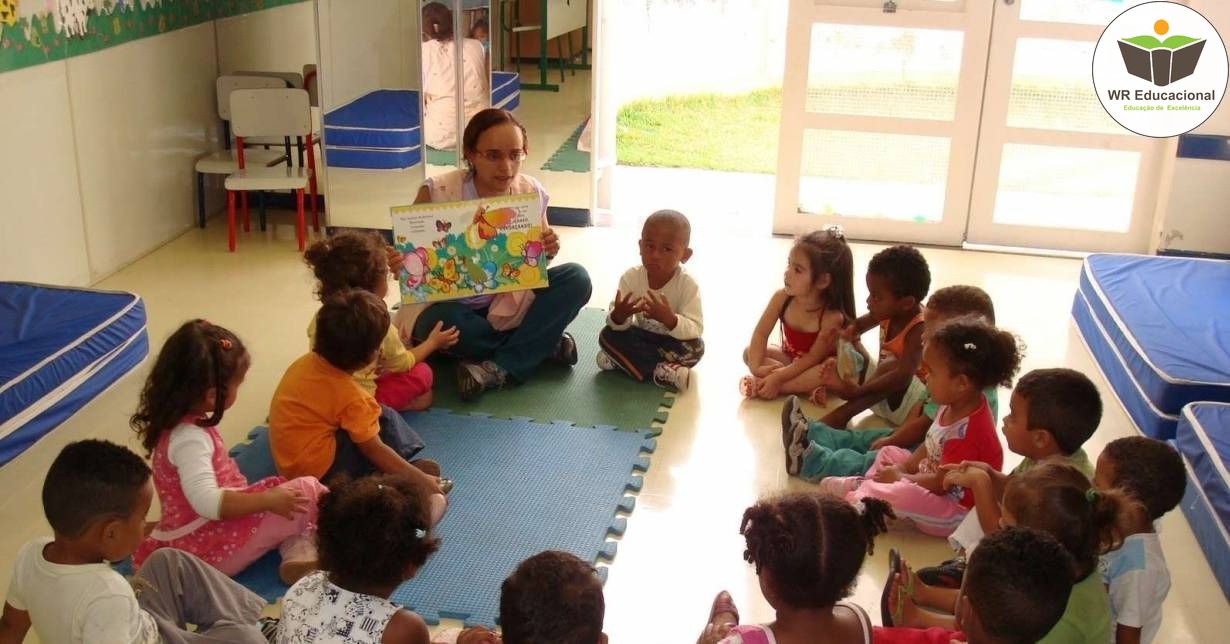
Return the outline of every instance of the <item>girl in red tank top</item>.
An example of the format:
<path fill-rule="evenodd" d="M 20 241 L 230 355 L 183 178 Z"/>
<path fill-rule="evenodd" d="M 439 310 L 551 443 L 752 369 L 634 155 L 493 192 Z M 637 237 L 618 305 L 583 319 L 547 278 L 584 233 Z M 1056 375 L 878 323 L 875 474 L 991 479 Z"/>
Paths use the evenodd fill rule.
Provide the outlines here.
<path fill-rule="evenodd" d="M 857 378 L 867 360 L 862 349 L 838 339 L 838 332 L 855 317 L 854 311 L 852 255 L 840 227 L 834 226 L 798 238 L 790 252 L 782 287 L 768 302 L 744 355 L 750 373 L 740 380 L 739 387 L 744 396 L 771 399 L 783 394 L 802 394 L 822 404 L 825 396 L 822 380 L 822 371 L 830 358 L 838 357 L 844 375 Z M 770 345 L 770 336 L 780 322 L 781 328 L 781 345 Z"/>

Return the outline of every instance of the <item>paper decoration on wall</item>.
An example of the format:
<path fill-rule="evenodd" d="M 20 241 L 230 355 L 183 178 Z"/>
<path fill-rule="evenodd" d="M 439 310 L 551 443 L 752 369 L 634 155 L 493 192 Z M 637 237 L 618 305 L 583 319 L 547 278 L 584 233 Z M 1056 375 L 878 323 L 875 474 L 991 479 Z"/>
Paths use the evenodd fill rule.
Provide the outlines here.
<path fill-rule="evenodd" d="M 62 32 L 69 36 L 84 36 L 87 32 L 87 15 L 90 10 L 96 8 L 94 0 L 56 0 L 56 10 L 54 14 L 56 28 L 57 32 Z"/>
<path fill-rule="evenodd" d="M 0 0 L 0 24 L 11 26 L 16 23 L 18 16 L 18 0 Z"/>

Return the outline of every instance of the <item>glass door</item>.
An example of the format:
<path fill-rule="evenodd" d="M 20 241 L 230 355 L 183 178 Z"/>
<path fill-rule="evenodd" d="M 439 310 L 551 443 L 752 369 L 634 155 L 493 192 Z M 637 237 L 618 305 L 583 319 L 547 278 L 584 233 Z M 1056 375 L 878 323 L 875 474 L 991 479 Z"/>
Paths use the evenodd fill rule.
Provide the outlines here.
<path fill-rule="evenodd" d="M 963 242 L 973 174 L 993 6 L 991 0 L 904 0 L 895 3 L 866 0 L 791 0 L 786 46 L 787 54 L 773 232 L 796 235 L 837 222 L 853 238 L 953 245 Z"/>
<path fill-rule="evenodd" d="M 968 243 L 1082 251 L 1146 252 L 1154 212 L 1156 188 L 1166 141 L 1134 135 L 1108 117 L 1094 93 L 1091 81 L 1093 47 L 1107 24 L 1121 12 L 1145 0 L 996 0 L 994 20 L 967 238 Z"/>

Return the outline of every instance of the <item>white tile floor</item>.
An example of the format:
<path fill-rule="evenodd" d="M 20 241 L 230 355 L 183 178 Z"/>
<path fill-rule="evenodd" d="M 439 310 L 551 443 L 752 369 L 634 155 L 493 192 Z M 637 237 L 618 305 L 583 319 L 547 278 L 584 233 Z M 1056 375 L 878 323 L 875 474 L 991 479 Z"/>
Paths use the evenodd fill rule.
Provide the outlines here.
<path fill-rule="evenodd" d="M 690 265 L 705 292 L 707 356 L 694 373 L 692 386 L 674 405 L 608 578 L 606 630 L 614 642 L 676 643 L 693 641 L 715 592 L 729 588 L 747 620 L 768 621 L 773 613 L 760 596 L 755 575 L 741 559 L 742 543 L 737 531 L 742 510 L 760 495 L 808 486 L 786 477 L 780 451 L 777 404 L 741 401 L 734 384 L 742 371 L 740 353 L 764 302 L 778 283 L 789 240 L 733 234 L 698 216 L 692 245 L 696 253 Z M 215 218 L 205 230 L 195 229 L 97 285 L 101 288 L 131 290 L 146 298 L 153 352 L 176 326 L 189 317 L 203 317 L 236 330 L 247 342 L 255 361 L 237 401 L 221 426 L 225 439 L 233 443 L 264 420 L 270 396 L 286 365 L 306 349 L 303 327 L 315 308 L 310 275 L 298 255 L 287 213 L 275 213 L 270 232 L 241 234 L 238 253 L 226 253 L 225 229 Z M 1078 261 L 924 248 L 936 286 L 967 282 L 987 288 L 995 301 L 1001 325 L 1019 334 L 1029 346 L 1024 369 L 1064 364 L 1090 374 L 1099 383 L 1107 404 L 1103 425 L 1087 447 L 1095 455 L 1107 441 L 1133 432 L 1073 329 L 1068 312 L 1079 269 Z M 149 361 L 0 471 L 0 525 L 0 581 L 9 577 L 13 555 L 21 543 L 47 531 L 38 494 L 46 467 L 64 443 L 85 437 L 103 437 L 137 446 L 126 423 L 149 365 Z M 1230 631 L 1230 611 L 1183 517 L 1176 511 L 1162 520 L 1162 539 L 1174 579 L 1159 642 L 1215 642 Z M 621 272 L 636 260 L 636 227 L 611 229 L 562 229 L 562 261 L 583 261 L 594 277 L 594 305 L 601 306 L 614 290 Z M 941 541 L 913 534 L 893 533 L 880 538 L 876 555 L 867 562 L 853 599 L 874 610 L 885 574 L 887 547 L 899 546 L 913 562 L 938 562 L 948 553 Z M 858 298 L 863 300 L 862 273 L 877 245 L 854 244 Z M 593 359 L 593 338 L 582 338 L 583 359 Z"/>

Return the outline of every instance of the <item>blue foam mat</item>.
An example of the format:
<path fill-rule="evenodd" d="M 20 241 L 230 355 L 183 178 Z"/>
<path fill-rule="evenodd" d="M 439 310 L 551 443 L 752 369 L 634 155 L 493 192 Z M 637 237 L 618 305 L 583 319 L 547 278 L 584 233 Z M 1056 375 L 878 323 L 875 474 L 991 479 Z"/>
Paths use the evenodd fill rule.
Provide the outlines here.
<path fill-rule="evenodd" d="M 638 490 L 656 444 L 648 433 L 617 431 L 611 427 L 581 428 L 566 422 L 538 423 L 525 418 L 497 419 L 478 414 L 460 415 L 440 410 L 405 416 L 428 445 L 420 455 L 439 461 L 445 476 L 455 481 L 448 513 L 436 530 L 443 543 L 417 576 L 401 585 L 390 598 L 434 624 L 443 618 L 460 619 L 468 625 L 496 625 L 500 584 L 519 562 L 546 549 L 569 551 L 586 561 L 611 560 L 617 545 L 606 538 L 624 533 L 627 521 L 617 514 L 633 510 L 635 499 L 626 493 Z"/>

